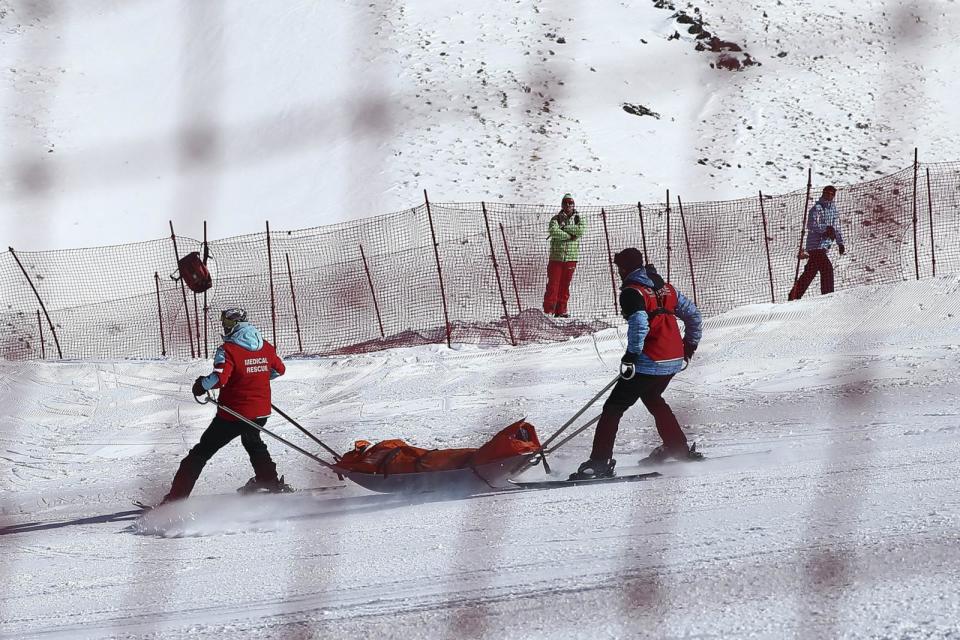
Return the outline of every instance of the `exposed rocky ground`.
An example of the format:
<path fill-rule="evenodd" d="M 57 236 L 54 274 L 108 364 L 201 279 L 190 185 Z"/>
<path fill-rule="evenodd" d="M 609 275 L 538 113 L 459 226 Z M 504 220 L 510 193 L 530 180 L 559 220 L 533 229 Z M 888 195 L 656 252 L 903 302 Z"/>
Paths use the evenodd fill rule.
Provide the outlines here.
<path fill-rule="evenodd" d="M 752 66 L 757 66 L 762 64 L 755 59 L 738 44 L 721 39 L 710 31 L 699 8 L 688 4 L 689 9 L 677 9 L 674 2 L 667 0 L 654 0 L 654 6 L 661 9 L 666 9 L 674 12 L 672 16 L 679 28 L 668 39 L 681 39 L 680 30 L 684 30 L 687 35 L 695 39 L 695 50 L 709 52 L 717 54 L 710 63 L 711 68 L 730 71 L 741 71 Z"/>

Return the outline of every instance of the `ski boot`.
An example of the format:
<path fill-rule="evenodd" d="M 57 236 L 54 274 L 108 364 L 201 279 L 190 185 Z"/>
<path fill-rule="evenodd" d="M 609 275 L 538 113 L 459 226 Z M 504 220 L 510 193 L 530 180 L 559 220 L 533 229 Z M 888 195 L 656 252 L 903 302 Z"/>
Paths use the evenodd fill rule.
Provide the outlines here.
<path fill-rule="evenodd" d="M 295 492 L 293 488 L 284 482 L 284 475 L 276 480 L 259 480 L 254 476 L 248 480 L 246 484 L 237 489 L 237 492 L 244 495 L 255 493 L 290 493 Z"/>
<path fill-rule="evenodd" d="M 696 442 L 688 448 L 687 446 L 669 448 L 665 445 L 661 445 L 655 448 L 647 457 L 643 458 L 639 461 L 640 466 L 665 463 L 668 459 L 673 459 L 679 461 L 699 461 L 704 459 L 703 454 L 696 450 Z"/>
<path fill-rule="evenodd" d="M 568 480 L 585 480 L 614 477 L 615 473 L 614 469 L 616 464 L 615 458 L 603 461 L 589 460 L 581 464 L 576 472 L 570 475 Z"/>

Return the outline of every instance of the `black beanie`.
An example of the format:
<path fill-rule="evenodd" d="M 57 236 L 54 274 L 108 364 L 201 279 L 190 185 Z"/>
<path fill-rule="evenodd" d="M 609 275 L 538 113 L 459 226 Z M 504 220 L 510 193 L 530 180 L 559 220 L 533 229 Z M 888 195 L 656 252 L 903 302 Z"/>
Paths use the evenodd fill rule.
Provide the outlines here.
<path fill-rule="evenodd" d="M 628 273 L 644 266 L 644 258 L 642 252 L 635 248 L 631 247 L 623 250 L 616 254 L 614 258 L 614 264 Z"/>

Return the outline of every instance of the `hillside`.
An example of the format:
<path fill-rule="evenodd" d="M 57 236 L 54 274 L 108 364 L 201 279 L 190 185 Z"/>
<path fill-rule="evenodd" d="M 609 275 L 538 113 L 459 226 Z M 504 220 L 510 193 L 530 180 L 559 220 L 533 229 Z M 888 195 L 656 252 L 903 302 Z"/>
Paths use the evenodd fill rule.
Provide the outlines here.
<path fill-rule="evenodd" d="M 956 2 L 902 3 L 868 0 L 853 5 L 825 0 L 739 3 L 634 0 L 588 7 L 579 2 L 413 3 L 285 2 L 282 10 L 267 2 L 117 3 L 111 0 L 46 4 L 5 0 L 0 3 L 4 151 L 0 195 L 0 240 L 18 249 L 33 250 L 114 244 L 164 237 L 171 218 L 182 235 L 200 237 L 205 219 L 214 238 L 261 231 L 267 218 L 277 228 L 301 228 L 399 210 L 421 202 L 423 188 L 437 201 L 559 202 L 560 193 L 574 192 L 582 204 L 658 202 L 668 188 L 689 202 L 791 192 L 804 186 L 806 167 L 813 166 L 817 183 L 856 183 L 910 165 L 915 146 L 925 161 L 955 160 L 959 125 L 951 113 L 960 74 L 950 55 L 960 34 L 960 7 Z"/>

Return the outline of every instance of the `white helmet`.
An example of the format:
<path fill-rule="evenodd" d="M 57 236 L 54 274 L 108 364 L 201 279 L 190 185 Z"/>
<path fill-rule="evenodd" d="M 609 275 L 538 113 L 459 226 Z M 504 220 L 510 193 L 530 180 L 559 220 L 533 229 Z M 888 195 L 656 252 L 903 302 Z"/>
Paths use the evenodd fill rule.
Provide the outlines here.
<path fill-rule="evenodd" d="M 247 321 L 247 314 L 244 309 L 237 307 L 233 307 L 222 310 L 221 315 L 221 321 L 224 331 L 224 335 L 230 335 L 239 323 Z"/>

